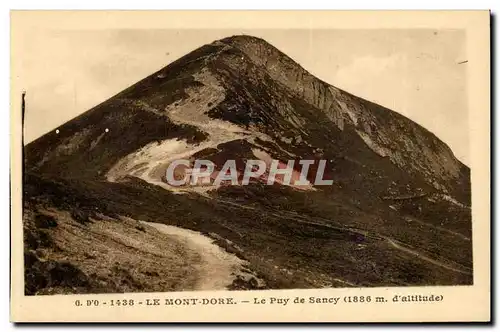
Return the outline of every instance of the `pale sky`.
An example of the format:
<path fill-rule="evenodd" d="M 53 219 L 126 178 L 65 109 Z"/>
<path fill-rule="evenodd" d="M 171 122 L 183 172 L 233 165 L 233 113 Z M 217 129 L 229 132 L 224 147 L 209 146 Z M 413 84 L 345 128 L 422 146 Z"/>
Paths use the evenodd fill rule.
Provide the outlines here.
<path fill-rule="evenodd" d="M 385 106 L 406 116 L 430 130 L 451 147 L 456 156 L 464 163 L 470 165 L 466 79 L 467 64 L 457 64 L 466 60 L 465 49 L 465 33 L 461 30 L 319 30 L 144 30 L 50 30 L 38 29 L 25 34 L 17 51 L 13 73 L 27 92 L 26 124 L 25 141 L 29 142 L 96 105 L 157 70 L 202 45 L 234 34 L 246 34 L 263 38 L 295 60 L 314 75 L 331 84 L 356 95 Z"/>

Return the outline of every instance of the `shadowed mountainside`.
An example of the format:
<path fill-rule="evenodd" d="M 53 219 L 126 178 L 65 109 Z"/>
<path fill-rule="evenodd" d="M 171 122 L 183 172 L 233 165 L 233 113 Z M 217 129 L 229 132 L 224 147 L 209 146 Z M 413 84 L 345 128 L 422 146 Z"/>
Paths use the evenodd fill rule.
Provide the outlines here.
<path fill-rule="evenodd" d="M 294 61 L 262 39 L 246 36 L 233 36 L 202 46 L 99 105 L 26 146 L 25 208 L 29 211 L 53 209 L 70 212 L 74 219 L 103 220 L 103 215 L 120 220 L 119 216 L 177 226 L 202 232 L 228 251 L 249 262 L 249 269 L 270 288 L 464 284 L 472 284 L 472 259 L 469 169 L 455 158 L 451 150 L 432 133 L 397 113 L 336 88 L 314 77 Z M 161 179 L 168 164 L 176 158 L 201 158 L 213 160 L 219 168 L 226 159 L 236 159 L 240 171 L 246 159 L 324 159 L 328 161 L 325 176 L 333 180 L 333 186 L 315 186 L 306 190 L 277 184 L 270 187 L 256 182 L 248 186 L 170 187 Z M 31 247 L 26 246 L 28 275 L 31 266 L 41 259 Z M 136 290 L 158 289 L 143 282 Z M 247 281 L 241 288 L 256 288 L 258 283 Z M 43 259 L 60 260 L 59 256 L 45 253 Z M 32 232 L 33 223 L 25 223 L 25 232 Z M 79 263 L 66 254 L 68 262 L 78 267 Z M 48 244 L 44 250 L 53 252 L 55 247 Z M 55 232 L 43 230 L 48 238 Z M 143 280 L 132 272 L 130 278 Z"/>

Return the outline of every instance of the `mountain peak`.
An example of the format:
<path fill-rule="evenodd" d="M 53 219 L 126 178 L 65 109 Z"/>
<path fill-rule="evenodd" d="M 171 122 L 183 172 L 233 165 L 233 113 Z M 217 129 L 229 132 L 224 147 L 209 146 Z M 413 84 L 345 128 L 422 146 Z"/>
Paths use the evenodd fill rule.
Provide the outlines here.
<path fill-rule="evenodd" d="M 152 136 L 164 138 L 171 135 L 172 131 L 165 133 L 164 117 L 170 118 L 172 108 L 187 115 L 189 107 L 206 116 L 245 126 L 261 125 L 260 130 L 267 128 L 278 138 L 275 128 L 280 122 L 284 133 L 294 131 L 293 137 L 304 136 L 306 123 L 312 127 L 323 126 L 322 132 L 340 130 L 338 139 L 347 140 L 360 139 L 371 151 L 412 175 L 421 177 L 436 190 L 454 194 L 464 202 L 471 200 L 468 185 L 468 169 L 458 162 L 449 148 L 435 136 L 417 124 L 397 113 L 341 90 L 317 78 L 292 59 L 262 38 L 246 35 L 233 35 L 200 47 L 132 86 L 66 125 L 68 135 L 74 135 L 82 130 L 89 130 L 96 119 L 144 117 L 136 110 L 146 110 L 152 127 L 158 131 Z M 32 152 L 30 159 L 41 165 L 47 161 L 52 153 L 57 155 L 76 152 L 75 147 L 86 144 L 76 144 L 85 135 L 79 134 L 73 137 L 48 135 L 31 146 L 40 146 Z M 188 136 L 202 138 L 204 130 L 195 125 L 189 132 Z M 62 145 L 43 152 L 42 146 L 51 146 L 55 143 Z M 318 142 L 316 148 L 326 148 L 323 142 Z M 148 142 L 147 136 L 140 134 L 141 138 Z M 143 143 L 139 140 L 135 142 L 139 148 Z M 143 129 L 134 127 L 138 132 Z M 64 137 L 69 141 L 60 141 Z"/>
<path fill-rule="evenodd" d="M 240 44 L 248 43 L 246 44 L 259 43 L 264 43 L 270 45 L 267 41 L 259 37 L 248 35 L 243 34 L 239 35 L 235 35 L 221 39 L 219 41 L 226 44 L 235 44 L 242 43 Z"/>

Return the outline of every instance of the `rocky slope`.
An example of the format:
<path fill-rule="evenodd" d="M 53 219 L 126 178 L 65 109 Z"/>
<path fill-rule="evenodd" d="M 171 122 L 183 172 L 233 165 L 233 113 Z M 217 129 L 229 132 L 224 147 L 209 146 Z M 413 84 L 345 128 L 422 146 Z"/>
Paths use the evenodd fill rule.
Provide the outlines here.
<path fill-rule="evenodd" d="M 26 146 L 26 204 L 32 207 L 42 202 L 63 210 L 92 211 L 96 209 L 102 214 L 119 214 L 138 220 L 165 223 L 208 233 L 221 244 L 229 241 L 241 257 L 250 262 L 251 268 L 272 288 L 360 285 L 451 284 L 472 282 L 472 261 L 469 169 L 455 158 L 451 150 L 432 133 L 397 113 L 352 95 L 317 79 L 284 54 L 263 40 L 247 36 L 232 36 L 199 48 L 99 105 Z M 172 188 L 161 179 L 169 163 L 176 158 L 202 158 L 221 166 L 228 159 L 235 159 L 240 171 L 246 159 L 327 159 L 326 176 L 334 181 L 332 186 L 301 188 L 279 185 L 220 186 Z"/>
<path fill-rule="evenodd" d="M 321 110 L 341 131 L 347 126 L 351 126 L 371 149 L 380 156 L 389 158 L 393 163 L 413 174 L 424 175 L 427 182 L 437 189 L 444 191 L 451 191 L 467 200 L 467 192 L 462 192 L 469 175 L 468 169 L 455 158 L 451 150 L 433 134 L 397 113 L 349 94 L 316 78 L 299 66 L 291 59 L 261 39 L 238 36 L 220 41 L 240 50 L 255 64 L 264 67 L 267 73 L 272 79 L 288 88 L 294 95 Z M 237 63 L 232 69 L 240 68 L 245 74 L 244 64 Z"/>

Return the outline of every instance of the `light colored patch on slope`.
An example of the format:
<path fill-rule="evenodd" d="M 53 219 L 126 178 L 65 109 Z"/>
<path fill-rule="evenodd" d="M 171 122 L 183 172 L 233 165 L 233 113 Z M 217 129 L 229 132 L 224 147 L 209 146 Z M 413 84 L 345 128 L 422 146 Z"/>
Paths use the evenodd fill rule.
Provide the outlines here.
<path fill-rule="evenodd" d="M 106 176 L 108 181 L 113 182 L 117 181 L 126 176 L 133 176 L 142 177 L 146 170 L 154 168 L 159 164 L 180 155 L 184 152 L 191 151 L 194 147 L 188 144 L 184 141 L 175 139 L 169 139 L 161 142 L 162 143 L 153 142 L 130 154 L 118 161 L 108 172 Z"/>
<path fill-rule="evenodd" d="M 263 150 L 267 149 L 266 148 L 257 142 L 256 139 L 257 138 L 261 140 L 272 144 L 278 149 L 285 154 L 291 158 L 294 158 L 298 157 L 294 154 L 286 150 L 282 147 L 275 141 L 269 136 L 263 133 L 256 132 L 254 135 L 250 136 L 247 140 L 254 145 L 262 149 Z"/>
<path fill-rule="evenodd" d="M 355 126 L 357 126 L 358 122 L 358 119 L 355 113 L 351 110 L 347 106 L 343 101 L 337 100 L 336 101 L 337 103 L 343 112 L 347 114 Z"/>
<path fill-rule="evenodd" d="M 90 150 L 93 150 L 101 140 L 104 137 L 105 133 L 104 131 L 103 133 L 99 135 L 96 139 L 91 142 L 90 146 Z"/>
<path fill-rule="evenodd" d="M 189 124 L 197 127 L 207 132 L 212 140 L 224 139 L 230 137 L 236 139 L 251 133 L 238 126 L 226 121 L 210 118 L 206 113 L 210 108 L 219 104 L 225 99 L 225 90 L 213 76 L 208 69 L 203 69 L 201 72 L 193 75 L 195 81 L 202 83 L 202 86 L 191 87 L 185 90 L 188 96 L 175 103 L 168 105 L 165 109 L 169 117 L 174 123 L 181 124 Z"/>
<path fill-rule="evenodd" d="M 144 224 L 154 228 L 160 232 L 172 237 L 177 241 L 184 244 L 186 249 L 200 256 L 200 261 L 191 266 L 199 273 L 196 290 L 226 290 L 238 276 L 245 278 L 243 279 L 256 278 L 250 273 L 242 271 L 248 269 L 244 266 L 249 264 L 232 254 L 230 254 L 215 244 L 212 239 L 198 232 L 173 226 L 158 223 L 142 222 Z"/>
<path fill-rule="evenodd" d="M 438 196 L 445 200 L 453 204 L 463 208 L 470 209 L 470 206 L 468 206 L 458 201 L 452 197 L 448 195 L 444 194 L 442 194 Z"/>
<path fill-rule="evenodd" d="M 167 106 L 164 111 L 160 112 L 143 101 L 137 101 L 143 109 L 160 114 L 167 115 L 173 123 L 195 126 L 209 135 L 207 139 L 197 144 L 189 144 L 184 141 L 176 139 L 169 139 L 159 142 L 153 142 L 119 160 L 107 173 L 107 180 L 112 182 L 119 181 L 127 176 L 137 177 L 149 183 L 160 186 L 165 189 L 180 193 L 193 191 L 206 196 L 208 191 L 219 188 L 213 185 L 173 187 L 162 180 L 171 161 L 182 159 L 187 159 L 199 151 L 209 148 L 215 148 L 220 144 L 240 139 L 245 139 L 250 142 L 254 142 L 256 138 L 275 143 L 269 136 L 254 130 L 248 130 L 229 122 L 211 118 L 205 113 L 225 99 L 225 90 L 207 68 L 192 76 L 203 85 L 186 89 L 187 97 Z M 293 154 L 284 151 L 289 155 Z"/>
<path fill-rule="evenodd" d="M 363 140 L 368 147 L 373 151 L 379 155 L 383 157 L 391 156 L 391 151 L 379 145 L 374 142 L 373 141 L 369 135 L 362 131 L 358 130 L 355 130 L 358 134 Z"/>
<path fill-rule="evenodd" d="M 272 160 L 272 157 L 266 152 L 260 149 L 253 148 L 252 151 L 252 152 L 256 158 L 263 161 L 267 164 L 270 164 Z"/>
<path fill-rule="evenodd" d="M 152 184 L 160 186 L 168 190 L 179 192 L 186 191 L 190 188 L 171 186 L 162 180 L 170 163 L 175 160 L 182 159 L 187 159 L 195 153 L 208 148 L 214 148 L 220 144 L 247 137 L 252 134 L 238 126 L 228 122 L 210 118 L 205 112 L 208 111 L 208 105 L 216 105 L 225 99 L 224 90 L 206 68 L 201 73 L 194 75 L 195 79 L 204 85 L 186 89 L 187 97 L 166 107 L 164 112 L 173 123 L 180 124 L 187 124 L 197 127 L 208 134 L 208 138 L 203 142 L 196 144 L 188 144 L 187 142 L 175 139 L 168 139 L 159 143 L 153 142 L 130 154 L 116 163 L 107 174 L 108 181 L 116 181 L 128 175 L 137 177 Z M 191 188 L 191 191 L 197 191 L 203 194 L 216 187 L 204 187 L 200 188 Z M 141 106 L 145 109 L 155 111 L 152 107 L 141 101 Z"/>

